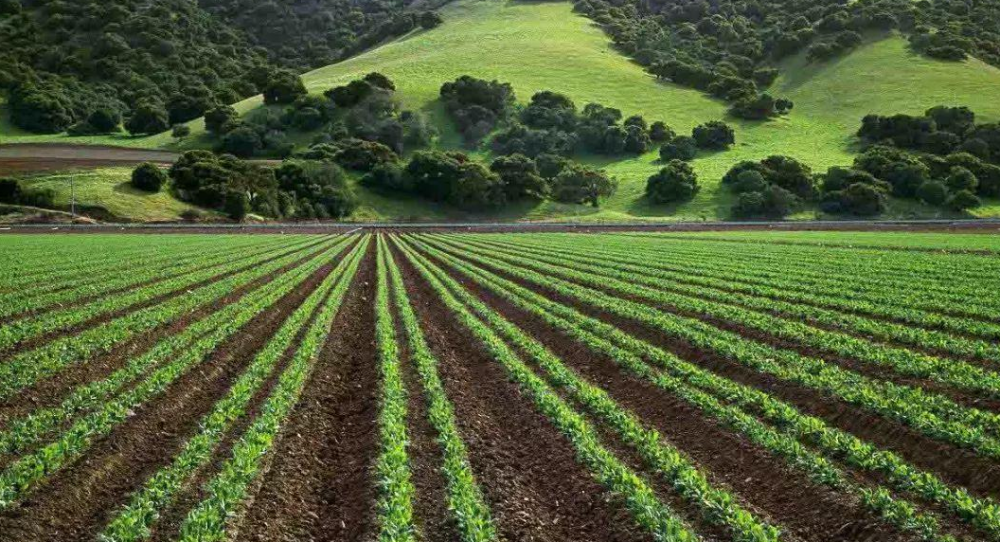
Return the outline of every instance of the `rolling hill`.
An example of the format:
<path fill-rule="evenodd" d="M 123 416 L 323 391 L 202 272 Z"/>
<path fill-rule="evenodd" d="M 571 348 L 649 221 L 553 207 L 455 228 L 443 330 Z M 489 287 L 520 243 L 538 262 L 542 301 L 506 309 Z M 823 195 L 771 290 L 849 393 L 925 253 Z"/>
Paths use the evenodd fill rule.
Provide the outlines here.
<path fill-rule="evenodd" d="M 737 129 L 737 144 L 727 152 L 699 156 L 694 162 L 703 188 L 692 202 L 675 207 L 649 205 L 642 196 L 646 178 L 660 167 L 655 153 L 627 160 L 586 159 L 607 169 L 621 181 L 617 194 L 598 209 L 548 202 L 505 210 L 499 218 L 540 220 L 570 216 L 601 220 L 664 219 L 720 219 L 726 216 L 733 196 L 719 189 L 718 181 L 734 162 L 777 154 L 790 155 L 821 171 L 830 166 L 849 164 L 856 149 L 854 135 L 865 114 L 921 113 L 934 105 L 965 105 L 976 111 L 979 120 L 1000 120 L 1000 102 L 994 99 L 1000 86 L 1000 70 L 973 59 L 955 63 L 936 60 L 910 53 L 905 39 L 893 33 L 867 35 L 865 43 L 848 55 L 826 62 L 810 63 L 801 55 L 787 60 L 771 90 L 796 102 L 791 115 L 767 121 L 741 121 L 726 117 L 727 104 L 698 91 L 660 82 L 614 49 L 605 33 L 588 19 L 573 13 L 571 3 L 510 2 L 497 0 L 459 0 L 440 10 L 446 23 L 436 29 L 415 31 L 353 58 L 306 73 L 302 77 L 309 91 L 317 94 L 376 70 L 394 79 L 403 107 L 427 111 L 441 130 L 439 147 L 458 147 L 458 138 L 437 98 L 441 84 L 464 74 L 511 83 L 522 103 L 538 90 L 552 90 L 568 95 L 579 105 L 594 101 L 654 120 L 662 120 L 682 134 L 701 122 L 724 118 Z M 358 218 L 446 218 L 456 213 L 408 198 L 392 198 L 364 193 Z M 93 137 L 82 141 L 146 147 L 178 147 L 167 133 L 147 138 Z M 889 217 L 935 217 L 942 211 L 911 202 L 893 201 Z M 205 145 L 202 120 L 192 121 L 193 134 L 181 146 Z M 1000 215 L 1000 202 L 993 201 L 973 211 L 978 216 Z M 5 141 L 38 141 L 40 137 L 13 133 L 4 125 Z M 236 104 L 244 113 L 262 105 L 259 96 Z M 812 210 L 797 216 L 814 217 Z"/>

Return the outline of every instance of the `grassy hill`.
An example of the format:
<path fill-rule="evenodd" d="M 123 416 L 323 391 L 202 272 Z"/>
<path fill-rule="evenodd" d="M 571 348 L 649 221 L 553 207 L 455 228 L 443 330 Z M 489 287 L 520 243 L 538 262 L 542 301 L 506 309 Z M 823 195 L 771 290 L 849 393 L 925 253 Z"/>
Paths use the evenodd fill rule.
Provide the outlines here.
<path fill-rule="evenodd" d="M 98 217 L 117 220 L 143 222 L 180 220 L 182 212 L 196 208 L 174 198 L 165 191 L 153 194 L 147 193 L 133 188 L 130 183 L 131 169 L 110 167 L 83 171 L 76 171 L 33 177 L 22 182 L 30 189 L 49 189 L 55 192 L 55 203 L 60 209 L 70 210 L 71 194 L 74 187 L 77 204 L 83 207 L 78 210 Z"/>
<path fill-rule="evenodd" d="M 428 111 L 442 129 L 442 147 L 456 147 L 458 139 L 437 99 L 440 84 L 465 74 L 512 83 L 520 101 L 527 101 L 534 92 L 546 89 L 566 93 L 580 105 L 593 101 L 621 109 L 625 115 L 642 114 L 648 121 L 663 120 L 681 133 L 700 123 L 725 118 L 726 104 L 693 90 L 659 82 L 612 48 L 607 36 L 587 19 L 573 13 L 569 2 L 547 3 L 511 2 L 499 0 L 459 0 L 441 11 L 446 23 L 433 30 L 415 32 L 344 62 L 304 74 L 307 87 L 316 94 L 376 70 L 394 79 L 404 107 Z M 1000 102 L 994 98 L 1000 86 L 1000 70 L 975 60 L 956 63 L 931 60 L 908 52 L 906 41 L 898 35 L 869 36 L 866 44 L 845 57 L 824 63 L 807 63 L 801 56 L 787 61 L 772 93 L 790 97 L 797 105 L 790 116 L 765 122 L 747 122 L 725 119 L 737 128 L 737 145 L 730 151 L 701 156 L 694 161 L 703 189 L 693 201 L 675 208 L 649 205 L 642 197 L 646 178 L 660 167 L 655 153 L 632 159 L 611 162 L 594 158 L 588 161 L 603 166 L 620 180 L 619 192 L 600 209 L 545 203 L 505 210 L 500 219 L 548 219 L 572 216 L 606 220 L 641 219 L 725 219 L 732 197 L 718 187 L 718 180 L 734 162 L 780 153 L 793 156 L 821 170 L 832 165 L 849 164 L 855 151 L 853 135 L 865 113 L 920 113 L 933 105 L 967 105 L 979 114 L 980 120 L 1000 120 Z M 414 199 L 393 199 L 362 193 L 364 204 L 358 218 L 449 218 L 455 214 Z M 942 211 L 911 202 L 895 202 L 889 217 L 933 217 Z M 147 138 L 113 138 L 113 144 L 159 147 L 174 146 L 168 134 Z M 1000 216 L 1000 202 L 989 202 L 975 214 Z M 194 134 L 184 145 L 203 143 L 200 121 L 193 122 Z M 237 104 L 245 112 L 261 105 L 259 97 Z M 91 138 L 93 142 L 109 143 L 106 138 Z"/>

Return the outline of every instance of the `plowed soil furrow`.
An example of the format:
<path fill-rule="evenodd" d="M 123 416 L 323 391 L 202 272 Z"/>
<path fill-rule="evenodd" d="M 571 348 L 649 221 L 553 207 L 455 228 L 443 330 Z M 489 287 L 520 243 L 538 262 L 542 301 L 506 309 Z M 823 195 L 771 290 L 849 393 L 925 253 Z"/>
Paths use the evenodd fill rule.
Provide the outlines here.
<path fill-rule="evenodd" d="M 373 242 L 335 319 L 331 333 L 297 407 L 286 422 L 281 439 L 274 449 L 269 469 L 262 479 L 259 491 L 238 529 L 237 540 L 268 542 L 283 541 L 360 541 L 373 532 L 375 491 L 371 470 L 377 454 L 377 397 L 378 381 L 374 327 L 375 260 Z"/>
<path fill-rule="evenodd" d="M 620 404 L 631 411 L 694 461 L 715 485 L 728 488 L 740 497 L 745 506 L 759 517 L 782 528 L 786 541 L 804 540 L 817 541 L 825 540 L 904 541 L 908 537 L 889 528 L 866 512 L 858 502 L 828 488 L 812 483 L 807 476 L 789 467 L 784 461 L 716 422 L 706 418 L 695 408 L 646 381 L 628 375 L 606 356 L 594 353 L 582 344 L 556 330 L 537 317 L 519 308 L 466 278 L 452 268 L 448 273 L 507 319 L 532 335 L 580 375 L 605 390 Z M 698 525 L 700 511 L 683 502 L 662 478 L 651 474 L 660 492 L 672 496 L 672 504 Z M 709 539 L 728 540 L 726 532 L 718 527 L 701 525 L 698 531 Z M 632 458 L 639 472 L 649 472 L 640 458 Z"/>
<path fill-rule="evenodd" d="M 805 356 L 819 359 L 873 379 L 881 380 L 912 387 L 943 395 L 962 405 L 987 410 L 1000 411 L 1000 400 L 981 396 L 974 391 L 960 389 L 952 385 L 918 377 L 904 375 L 889 367 L 881 366 L 816 348 L 791 340 L 784 339 L 757 329 L 747 328 L 736 323 L 680 310 L 672 306 L 652 304 L 657 309 L 700 320 L 723 330 L 735 333 L 752 340 L 780 349 L 793 351 Z M 630 300 L 642 303 L 641 299 L 634 298 Z"/>
<path fill-rule="evenodd" d="M 762 390 L 794 406 L 803 413 L 821 418 L 832 426 L 850 433 L 879 447 L 894 451 L 919 468 L 935 473 L 948 483 L 964 487 L 977 495 L 997 497 L 1000 493 L 1000 465 L 976 455 L 970 451 L 927 437 L 901 423 L 864 410 L 821 392 L 760 372 L 725 358 L 717 353 L 700 349 L 683 340 L 668 336 L 638 321 L 616 316 L 534 284 L 522 280 L 498 268 L 488 267 L 491 271 L 560 303 L 619 328 L 625 332 L 658 346 L 721 376 Z"/>
<path fill-rule="evenodd" d="M 571 444 L 535 407 L 531 400 L 521 394 L 516 384 L 508 380 L 502 368 L 443 306 L 432 290 L 397 249 L 394 254 L 403 271 L 408 293 L 420 318 L 429 345 L 440 361 L 440 371 L 449 398 L 453 401 L 459 428 L 466 441 L 472 467 L 491 507 L 501 538 L 510 541 L 553 541 L 594 542 L 649 540 L 649 536 L 639 530 L 631 515 L 600 486 L 577 460 Z"/>
<path fill-rule="evenodd" d="M 408 429 L 410 466 L 416 493 L 413 505 L 415 520 L 424 540 L 431 542 L 448 542 L 460 540 L 457 527 L 448 509 L 447 483 L 443 473 L 443 450 L 436 440 L 437 435 L 428 418 L 428 407 L 419 373 L 411 356 L 406 335 L 397 314 L 393 311 L 400 349 L 401 367 L 405 385 L 408 392 Z"/>
<path fill-rule="evenodd" d="M 73 335 L 93 328 L 125 315 L 136 312 L 145 308 L 161 304 L 171 299 L 202 287 L 209 285 L 247 270 L 252 269 L 294 253 L 310 254 L 315 253 L 315 247 L 325 241 L 321 240 L 308 245 L 270 255 L 263 259 L 250 262 L 231 270 L 226 271 L 197 282 L 189 284 L 176 290 L 106 313 L 73 325 L 36 336 L 21 342 L 14 346 L 13 352 L 4 353 L 8 356 L 24 351 L 30 350 L 60 338 Z"/>
<path fill-rule="evenodd" d="M 281 274 L 300 265 L 315 256 L 316 252 L 309 252 L 300 259 L 266 276 L 262 277 L 234 290 L 212 304 L 201 306 L 190 312 L 184 314 L 178 319 L 161 327 L 139 335 L 112 348 L 109 352 L 98 355 L 85 363 L 73 364 L 49 378 L 43 379 L 15 395 L 0 401 L 0 427 L 6 426 L 10 421 L 26 415 L 35 409 L 55 406 L 65 397 L 66 393 L 80 385 L 104 378 L 127 363 L 129 359 L 147 351 L 164 338 L 176 335 L 192 323 L 207 317 L 221 308 L 235 302 L 249 292 L 266 284 Z"/>
<path fill-rule="evenodd" d="M 314 312 L 296 335 L 289 348 L 285 351 L 268 378 L 247 406 L 244 415 L 234 423 L 232 428 L 219 443 L 210 463 L 198 471 L 190 482 L 179 493 L 176 499 L 163 511 L 153 531 L 152 542 L 170 542 L 179 538 L 181 526 L 189 511 L 205 498 L 204 487 L 232 456 L 233 447 L 259 415 L 265 403 L 274 390 L 282 374 L 299 348 L 303 337 L 315 319 L 317 312 Z M 344 259 L 340 258 L 333 266 L 339 265 Z M 319 307 L 329 299 L 328 293 Z"/>
<path fill-rule="evenodd" d="M 135 490 L 158 469 L 167 464 L 197 430 L 199 420 L 226 391 L 229 386 L 288 316 L 333 268 L 325 264 L 302 285 L 253 320 L 243 329 L 220 346 L 206 361 L 183 376 L 164 393 L 138 408 L 132 417 L 106 437 L 99 440 L 81 460 L 53 475 L 16 508 L 0 513 L 0 541 L 91 540 Z"/>

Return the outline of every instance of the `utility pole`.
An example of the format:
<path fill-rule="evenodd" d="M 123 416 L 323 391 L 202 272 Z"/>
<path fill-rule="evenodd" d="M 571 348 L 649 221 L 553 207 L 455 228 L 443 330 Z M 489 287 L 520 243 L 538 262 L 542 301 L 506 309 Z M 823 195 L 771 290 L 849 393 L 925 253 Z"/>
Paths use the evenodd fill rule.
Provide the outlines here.
<path fill-rule="evenodd" d="M 76 218 L 75 205 L 75 178 L 72 174 L 70 177 L 71 189 L 71 214 L 74 220 Z"/>

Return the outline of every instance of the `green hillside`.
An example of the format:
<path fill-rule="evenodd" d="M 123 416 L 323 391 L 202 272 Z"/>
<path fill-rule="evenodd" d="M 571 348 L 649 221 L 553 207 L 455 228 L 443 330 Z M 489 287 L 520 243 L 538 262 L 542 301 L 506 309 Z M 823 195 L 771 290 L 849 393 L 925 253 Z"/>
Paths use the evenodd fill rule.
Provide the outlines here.
<path fill-rule="evenodd" d="M 460 2 L 443 11 L 447 24 L 433 31 L 414 34 L 347 61 L 305 74 L 304 78 L 311 91 L 319 92 L 376 70 L 393 78 L 407 107 L 434 111 L 448 125 L 436 101 L 440 85 L 462 74 L 510 82 L 523 102 L 537 90 L 550 89 L 568 94 L 579 104 L 594 101 L 621 109 L 625 115 L 640 113 L 650 120 L 664 120 L 680 132 L 702 122 L 725 117 L 725 105 L 697 91 L 659 82 L 612 49 L 604 33 L 587 19 L 572 13 L 570 3 L 534 3 L 477 0 Z M 737 160 L 762 158 L 777 153 L 794 156 L 817 168 L 850 163 L 853 153 L 853 135 L 865 113 L 919 113 L 936 104 L 967 105 L 985 120 L 1000 119 L 1000 103 L 994 98 L 1000 86 L 1000 70 L 975 60 L 958 63 L 937 61 L 909 53 L 905 40 L 898 36 L 872 37 L 869 42 L 845 58 L 819 64 L 807 64 L 802 57 L 791 60 L 774 86 L 776 95 L 787 95 L 796 102 L 796 109 L 786 118 L 763 122 L 726 121 L 737 126 L 737 146 L 727 152 L 698 158 L 695 163 L 704 188 L 695 200 L 676 209 L 650 206 L 641 199 L 647 177 L 659 167 L 656 154 L 604 164 L 621 182 L 618 193 L 592 218 L 629 219 L 640 217 L 724 218 L 732 197 L 717 188 L 718 180 Z M 896 215 L 932 216 L 940 211 L 909 202 L 899 202 L 892 211 Z M 546 218 L 566 212 L 566 206 L 544 203 L 526 213 L 528 218 Z M 978 214 L 1000 214 L 1000 203 L 977 209 Z M 445 142 L 455 142 L 454 135 L 444 137 Z"/>
<path fill-rule="evenodd" d="M 441 147 L 457 147 L 458 138 L 437 99 L 441 84 L 463 74 L 511 83 L 522 103 L 540 89 L 567 93 L 579 106 L 592 101 L 621 109 L 625 115 L 640 114 L 650 121 L 663 120 L 679 132 L 688 132 L 695 124 L 726 117 L 726 105 L 698 91 L 659 82 L 613 49 L 606 35 L 589 20 L 572 12 L 570 2 L 534 3 L 491 0 L 460 0 L 441 10 L 446 24 L 432 30 L 415 32 L 349 60 L 304 74 L 303 78 L 310 91 L 318 93 L 376 70 L 394 79 L 404 107 L 428 111 L 442 128 Z M 975 60 L 960 62 L 937 61 L 910 53 L 902 36 L 868 36 L 869 41 L 846 57 L 823 63 L 807 63 L 800 57 L 789 60 L 772 90 L 795 101 L 795 110 L 787 117 L 760 123 L 725 119 L 737 128 L 737 145 L 727 152 L 699 156 L 694 162 L 703 188 L 695 200 L 676 208 L 648 205 L 642 197 L 646 178 L 659 167 L 656 154 L 612 162 L 593 159 L 621 181 L 618 193 L 599 210 L 551 203 L 506 210 L 502 218 L 545 219 L 577 214 L 604 220 L 647 218 L 717 219 L 726 217 L 732 197 L 718 188 L 718 180 L 734 162 L 777 154 L 791 155 L 818 169 L 851 163 L 856 131 L 864 114 L 920 113 L 933 105 L 967 105 L 984 121 L 1000 119 L 1000 102 L 994 98 L 1000 86 L 1000 70 Z M 422 201 L 364 195 L 365 218 L 445 217 L 448 211 L 428 208 Z M 911 202 L 896 202 L 889 217 L 931 217 L 942 211 Z M 174 145 L 168 134 L 143 139 L 115 138 L 115 144 L 164 147 Z M 974 211 L 980 215 L 1000 215 L 999 202 L 990 202 Z M 193 123 L 194 133 L 184 146 L 202 144 L 200 120 Z M 239 103 L 237 109 L 244 112 L 261 105 L 258 97 Z M 98 137 L 87 142 L 109 142 Z"/>
<path fill-rule="evenodd" d="M 181 219 L 182 212 L 196 208 L 188 204 L 177 200 L 165 191 L 151 194 L 133 188 L 130 183 L 131 169 L 110 167 L 84 171 L 76 171 L 40 176 L 26 180 L 23 184 L 31 190 L 52 190 L 55 194 L 55 203 L 60 209 L 70 210 L 71 195 L 74 188 L 77 204 L 83 207 L 79 211 L 100 217 L 118 220 L 143 222 L 158 221 L 175 221 Z"/>

